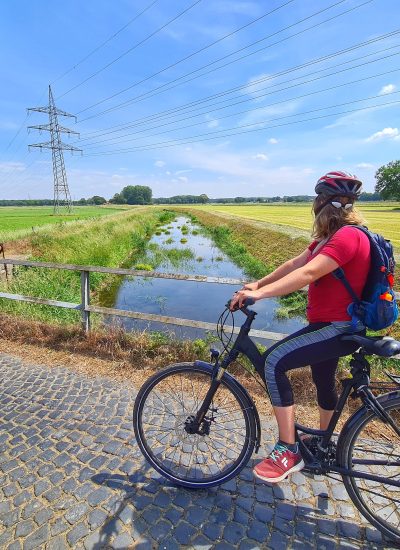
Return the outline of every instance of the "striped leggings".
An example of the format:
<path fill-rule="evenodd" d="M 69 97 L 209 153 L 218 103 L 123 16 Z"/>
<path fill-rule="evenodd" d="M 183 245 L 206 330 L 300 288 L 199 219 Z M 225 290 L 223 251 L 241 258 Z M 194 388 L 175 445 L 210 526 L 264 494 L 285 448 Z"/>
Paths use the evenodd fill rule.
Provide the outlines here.
<path fill-rule="evenodd" d="M 365 329 L 360 322 L 354 329 L 349 321 L 328 323 L 326 322 L 312 323 L 295 333 L 280 341 L 268 349 L 265 358 L 265 377 L 272 405 L 282 407 L 294 405 L 292 388 L 287 376 L 289 370 L 307 366 L 311 366 L 313 380 L 316 386 L 318 403 L 321 408 L 327 410 L 334 410 L 337 400 L 337 393 L 335 387 L 335 373 L 339 358 L 353 353 L 359 346 L 352 342 L 341 341 L 340 337 L 345 333 L 359 332 L 363 333 Z"/>

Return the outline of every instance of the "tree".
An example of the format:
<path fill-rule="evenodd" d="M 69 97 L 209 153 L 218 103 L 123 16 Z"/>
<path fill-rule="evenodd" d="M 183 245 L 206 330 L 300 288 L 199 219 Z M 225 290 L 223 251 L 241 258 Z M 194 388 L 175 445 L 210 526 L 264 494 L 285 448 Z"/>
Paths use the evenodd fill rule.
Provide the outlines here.
<path fill-rule="evenodd" d="M 375 191 L 380 193 L 383 199 L 387 200 L 388 199 L 400 200 L 400 160 L 390 162 L 386 165 L 381 166 L 377 171 L 375 175 L 376 181 Z"/>
<path fill-rule="evenodd" d="M 87 199 L 87 203 L 89 204 L 100 205 L 104 204 L 107 202 L 105 198 L 100 196 L 94 196 L 92 197 Z"/>
<path fill-rule="evenodd" d="M 113 204 L 125 204 L 126 202 L 126 201 L 122 196 L 120 193 L 116 193 L 110 200 L 109 202 Z"/>
<path fill-rule="evenodd" d="M 205 203 L 209 202 L 209 197 L 205 194 L 201 194 L 199 197 L 201 203 L 205 204 Z"/>
<path fill-rule="evenodd" d="M 152 200 L 152 191 L 149 187 L 136 185 L 137 186 L 127 186 L 123 188 L 120 194 L 127 204 L 133 205 L 138 204 L 151 204 Z"/>

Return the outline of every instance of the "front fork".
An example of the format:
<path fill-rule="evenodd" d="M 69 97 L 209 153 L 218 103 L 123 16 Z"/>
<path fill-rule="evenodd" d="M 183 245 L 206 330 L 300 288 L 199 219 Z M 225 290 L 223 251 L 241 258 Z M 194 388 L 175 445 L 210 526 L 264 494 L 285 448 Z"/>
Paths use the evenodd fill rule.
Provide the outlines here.
<path fill-rule="evenodd" d="M 212 356 L 215 360 L 212 382 L 200 407 L 193 421 L 193 427 L 194 433 L 197 433 L 200 427 L 203 422 L 212 402 L 213 398 L 219 387 L 223 376 L 229 364 L 237 358 L 240 352 L 232 349 L 224 358 L 220 366 L 218 355 L 214 355 L 212 350 Z"/>

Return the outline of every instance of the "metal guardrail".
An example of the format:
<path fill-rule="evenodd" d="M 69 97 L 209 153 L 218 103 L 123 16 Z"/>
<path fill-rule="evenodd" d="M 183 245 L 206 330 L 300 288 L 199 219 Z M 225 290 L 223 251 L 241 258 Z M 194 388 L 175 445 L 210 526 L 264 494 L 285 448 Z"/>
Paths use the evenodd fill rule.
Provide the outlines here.
<path fill-rule="evenodd" d="M 90 332 L 90 313 L 97 313 L 105 315 L 111 315 L 158 322 L 178 326 L 208 330 L 215 330 L 216 324 L 212 323 L 133 311 L 129 311 L 112 308 L 90 305 L 90 273 L 103 273 L 126 276 L 162 278 L 198 282 L 225 284 L 239 286 L 248 281 L 238 279 L 213 277 L 198 275 L 186 275 L 117 268 L 110 268 L 94 266 L 85 266 L 70 264 L 60 264 L 44 262 L 39 262 L 2 258 L 0 264 L 19 266 L 77 271 L 81 272 L 81 304 L 74 303 L 23 295 L 0 292 L 0 298 L 70 309 L 81 311 L 82 327 L 85 332 Z M 287 336 L 287 334 L 274 332 L 263 331 L 252 329 L 250 335 L 260 338 L 277 341 Z M 226 326 L 225 328 L 237 334 L 240 328 Z"/>

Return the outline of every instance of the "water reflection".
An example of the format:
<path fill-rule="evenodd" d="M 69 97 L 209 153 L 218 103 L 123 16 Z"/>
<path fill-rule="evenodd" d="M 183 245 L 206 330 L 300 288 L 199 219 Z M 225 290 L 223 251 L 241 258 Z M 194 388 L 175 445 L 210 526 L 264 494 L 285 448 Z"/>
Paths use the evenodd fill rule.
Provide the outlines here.
<path fill-rule="evenodd" d="M 203 321 L 215 323 L 223 309 L 224 305 L 238 287 L 222 284 L 137 277 L 124 279 L 117 291 L 114 304 L 115 308 Z M 209 238 L 201 234 L 200 230 L 186 218 L 179 216 L 176 220 L 160 228 L 150 241 L 146 256 L 142 258 L 132 267 L 144 265 L 161 272 L 201 275 L 247 279 L 245 273 L 222 253 Z M 276 299 L 258 301 L 253 307 L 259 313 L 252 325 L 255 329 L 289 333 L 299 329 L 306 323 L 303 318 L 278 320 L 274 313 L 279 305 Z M 204 336 L 204 330 L 165 325 L 164 323 L 143 321 L 119 317 L 116 321 L 127 330 L 149 330 L 167 332 L 179 338 L 194 338 Z M 244 318 L 239 312 L 235 316 L 235 323 L 240 324 Z"/>

